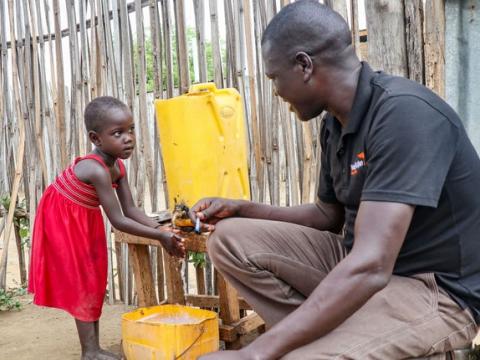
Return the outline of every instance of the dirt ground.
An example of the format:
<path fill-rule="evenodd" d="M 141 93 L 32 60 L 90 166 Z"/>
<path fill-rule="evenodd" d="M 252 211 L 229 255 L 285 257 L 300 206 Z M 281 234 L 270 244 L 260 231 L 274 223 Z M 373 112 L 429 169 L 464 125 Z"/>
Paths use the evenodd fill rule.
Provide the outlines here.
<path fill-rule="evenodd" d="M 73 318 L 65 312 L 60 310 L 35 306 L 31 303 L 32 299 L 29 294 L 21 298 L 23 305 L 22 310 L 16 311 L 0 312 L 0 359 L 17 360 L 61 360 L 80 359 L 81 351 Z M 100 322 L 100 339 L 102 347 L 117 354 L 121 353 L 121 314 L 130 310 L 123 305 L 109 305 L 105 304 Z"/>

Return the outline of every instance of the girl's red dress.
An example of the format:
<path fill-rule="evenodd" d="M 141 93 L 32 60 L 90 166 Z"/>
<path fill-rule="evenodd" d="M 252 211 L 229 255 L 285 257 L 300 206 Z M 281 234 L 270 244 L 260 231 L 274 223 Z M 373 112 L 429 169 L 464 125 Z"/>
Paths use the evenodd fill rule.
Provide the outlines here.
<path fill-rule="evenodd" d="M 89 322 L 98 320 L 101 314 L 107 281 L 107 267 L 108 263 L 105 228 L 97 194 L 94 187 L 79 180 L 73 170 L 79 160 L 94 159 L 101 163 L 108 172 L 107 167 L 100 156 L 91 154 L 75 159 L 74 163 L 68 168 L 48 187 L 43 195 L 37 210 L 32 238 L 30 273 L 28 290 L 34 294 L 34 303 L 38 305 L 59 308 L 68 312 L 76 319 Z M 125 168 L 121 160 L 117 160 L 122 178 L 125 174 Z M 114 188 L 118 185 L 112 184 Z"/>

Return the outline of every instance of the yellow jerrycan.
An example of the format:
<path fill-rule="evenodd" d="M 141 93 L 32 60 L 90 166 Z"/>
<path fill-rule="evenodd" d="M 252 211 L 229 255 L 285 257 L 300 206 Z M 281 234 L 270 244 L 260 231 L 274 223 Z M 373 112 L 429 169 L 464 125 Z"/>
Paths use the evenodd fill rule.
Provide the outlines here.
<path fill-rule="evenodd" d="M 213 312 L 180 305 L 162 305 L 138 309 L 122 315 L 122 345 L 127 360 L 194 360 L 204 354 L 219 350 L 219 332 L 217 314 Z"/>
<path fill-rule="evenodd" d="M 247 142 L 242 100 L 236 89 L 217 89 L 214 83 L 192 84 L 187 94 L 164 100 L 155 100 L 156 115 L 168 191 L 169 207 L 172 211 L 176 203 L 184 203 L 190 207 L 203 197 L 216 196 L 250 200 L 247 158 Z"/>

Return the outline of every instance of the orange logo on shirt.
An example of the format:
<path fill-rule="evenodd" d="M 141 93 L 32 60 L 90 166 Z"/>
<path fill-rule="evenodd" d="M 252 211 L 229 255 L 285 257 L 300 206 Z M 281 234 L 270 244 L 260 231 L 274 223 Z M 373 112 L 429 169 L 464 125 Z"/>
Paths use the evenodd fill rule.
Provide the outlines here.
<path fill-rule="evenodd" d="M 357 154 L 357 160 L 355 161 L 350 165 L 351 169 L 351 175 L 354 176 L 358 174 L 359 169 L 365 166 L 366 164 L 365 157 L 365 153 L 363 152 L 361 152 Z"/>

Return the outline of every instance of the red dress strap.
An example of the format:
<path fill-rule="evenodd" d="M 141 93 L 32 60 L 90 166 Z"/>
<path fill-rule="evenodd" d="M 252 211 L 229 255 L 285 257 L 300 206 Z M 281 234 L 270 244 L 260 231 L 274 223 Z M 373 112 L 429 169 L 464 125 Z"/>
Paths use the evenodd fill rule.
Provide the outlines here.
<path fill-rule="evenodd" d="M 109 174 L 111 172 L 105 163 L 102 157 L 96 154 L 94 154 L 90 153 L 83 157 L 78 159 L 76 162 L 80 160 L 91 159 L 95 160 L 101 164 Z M 116 182 L 111 184 L 116 189 L 118 185 L 118 181 L 125 176 L 126 172 L 125 167 L 122 160 L 118 159 L 117 158 L 117 163 L 119 168 L 120 174 L 120 175 Z"/>
<path fill-rule="evenodd" d="M 109 174 L 111 172 L 105 163 L 102 157 L 96 154 L 94 154 L 90 153 L 83 157 L 78 160 L 92 159 L 95 160 L 101 164 L 105 169 Z"/>
<path fill-rule="evenodd" d="M 120 173 L 119 180 L 125 176 L 126 175 L 126 171 L 125 166 L 122 160 L 121 159 L 117 159 L 117 162 L 119 166 Z"/>

